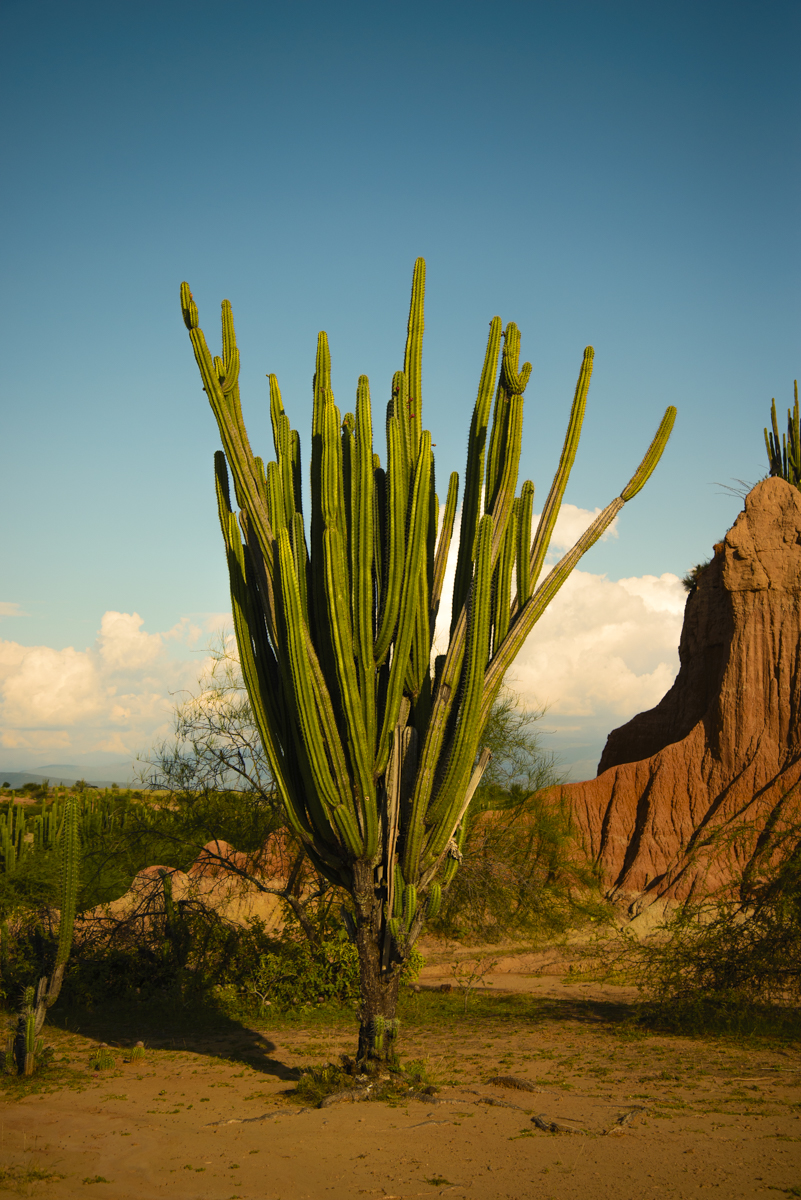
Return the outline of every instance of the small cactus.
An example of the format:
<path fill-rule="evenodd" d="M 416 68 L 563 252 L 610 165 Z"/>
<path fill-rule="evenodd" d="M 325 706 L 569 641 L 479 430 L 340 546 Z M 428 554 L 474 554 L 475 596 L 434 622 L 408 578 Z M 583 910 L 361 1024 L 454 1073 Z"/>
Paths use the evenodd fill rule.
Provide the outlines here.
<path fill-rule="evenodd" d="M 112 1069 L 116 1067 L 116 1060 L 110 1050 L 105 1047 L 100 1047 L 89 1057 L 89 1065 L 90 1069 L 97 1071 Z"/>

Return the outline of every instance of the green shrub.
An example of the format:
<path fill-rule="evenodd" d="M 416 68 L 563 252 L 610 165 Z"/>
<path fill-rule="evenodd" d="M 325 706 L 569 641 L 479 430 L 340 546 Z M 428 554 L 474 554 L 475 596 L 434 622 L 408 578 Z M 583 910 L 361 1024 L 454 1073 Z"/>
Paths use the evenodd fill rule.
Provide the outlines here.
<path fill-rule="evenodd" d="M 655 933 L 643 942 L 625 936 L 620 949 L 607 955 L 607 965 L 620 976 L 637 982 L 648 1002 L 648 1013 L 662 1025 L 697 1033 L 714 1030 L 738 1034 L 798 1031 L 801 1026 L 801 816 L 797 787 L 785 796 L 766 823 L 739 826 L 732 838 L 721 838 L 715 849 L 731 861 L 746 862 L 725 897 L 681 904 Z"/>
<path fill-rule="evenodd" d="M 541 939 L 562 935 L 571 927 L 589 920 L 608 920 L 609 908 L 601 900 L 597 871 L 586 859 L 567 810 L 554 792 L 528 795 L 517 789 L 489 788 L 484 791 L 469 824 L 462 848 L 463 862 L 443 900 L 442 908 L 430 927 L 438 933 L 465 940 L 494 943 L 513 938 Z"/>

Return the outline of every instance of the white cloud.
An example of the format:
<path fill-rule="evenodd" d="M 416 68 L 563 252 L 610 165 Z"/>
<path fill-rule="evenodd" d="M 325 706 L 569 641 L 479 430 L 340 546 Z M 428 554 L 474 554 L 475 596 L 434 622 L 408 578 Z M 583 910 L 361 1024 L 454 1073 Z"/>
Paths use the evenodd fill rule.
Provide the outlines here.
<path fill-rule="evenodd" d="M 686 594 L 677 575 L 646 576 L 611 581 L 603 576 L 575 569 L 530 635 L 512 667 L 508 682 L 530 708 L 548 707 L 548 717 L 594 717 L 611 727 L 656 704 L 670 687 L 678 669 L 678 647 Z M 562 505 L 547 560 L 552 562 L 569 548 L 601 511 Z M 435 647 L 440 654 L 447 646 L 458 535 L 458 515 L 437 624 Z M 604 536 L 618 536 L 614 523 Z"/>
<path fill-rule="evenodd" d="M 572 504 L 562 503 L 552 536 L 549 554 L 549 559 L 554 558 L 557 551 L 561 554 L 569 550 L 602 510 L 597 507 L 592 510 L 583 509 Z M 612 537 L 619 537 L 616 517 L 599 540 L 604 541 Z M 535 530 L 541 514 L 534 514 L 532 521 L 532 529 Z"/>
<path fill-rule="evenodd" d="M 105 612 L 94 646 L 82 651 L 69 647 L 60 651 L 46 646 L 31 647 L 0 639 L 0 746 L 17 750 L 90 752 L 101 751 L 132 759 L 170 731 L 176 692 L 195 684 L 203 661 L 181 659 L 168 652 L 168 646 L 193 646 L 203 630 L 186 617 L 165 633 L 148 633 L 138 613 Z"/>
<path fill-rule="evenodd" d="M 37 755 L 104 752 L 131 759 L 171 732 L 173 711 L 182 688 L 193 688 L 203 667 L 203 655 L 187 658 L 186 649 L 212 638 L 230 638 L 230 615 L 221 613 L 185 617 L 166 632 L 149 633 L 137 613 L 108 612 L 103 615 L 95 644 L 85 650 L 31 647 L 0 639 L 0 747 Z M 604 576 L 578 570 L 572 574 L 529 637 L 512 668 L 511 685 L 531 708 L 549 706 L 548 723 L 557 725 L 563 740 L 590 724 L 608 730 L 642 710 L 653 706 L 671 685 L 678 666 L 677 650 L 686 595 L 676 575 L 646 576 L 611 581 Z M 597 513 L 564 504 L 555 533 L 553 558 L 571 545 Z M 446 646 L 456 549 L 453 545 L 436 629 L 438 649 Z"/>
<path fill-rule="evenodd" d="M 515 688 L 531 706 L 547 704 L 551 715 L 584 716 L 609 714 L 617 723 L 655 705 L 670 687 L 678 669 L 678 647 L 686 595 L 678 577 L 669 573 L 611 581 L 604 576 L 575 570 L 534 628 L 512 669 Z"/>
<path fill-rule="evenodd" d="M 0 617 L 7 616 L 15 616 L 26 615 L 19 603 L 15 602 L 0 601 Z"/>

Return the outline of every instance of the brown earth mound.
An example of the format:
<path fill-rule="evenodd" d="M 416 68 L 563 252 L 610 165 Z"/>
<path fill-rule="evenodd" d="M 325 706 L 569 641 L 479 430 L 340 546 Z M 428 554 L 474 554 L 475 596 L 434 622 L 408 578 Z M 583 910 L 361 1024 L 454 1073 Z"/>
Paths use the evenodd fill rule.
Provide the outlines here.
<path fill-rule="evenodd" d="M 782 479 L 770 478 L 753 487 L 743 509 L 688 597 L 680 645 L 680 671 L 671 689 L 654 709 L 640 714 L 610 734 L 595 779 L 562 788 L 591 853 L 604 869 L 610 893 L 642 907 L 658 899 L 679 899 L 719 892 L 748 862 L 758 829 L 779 818 L 793 800 L 784 798 L 801 776 L 801 493 Z M 755 837 L 732 843 L 728 834 L 753 829 Z"/>

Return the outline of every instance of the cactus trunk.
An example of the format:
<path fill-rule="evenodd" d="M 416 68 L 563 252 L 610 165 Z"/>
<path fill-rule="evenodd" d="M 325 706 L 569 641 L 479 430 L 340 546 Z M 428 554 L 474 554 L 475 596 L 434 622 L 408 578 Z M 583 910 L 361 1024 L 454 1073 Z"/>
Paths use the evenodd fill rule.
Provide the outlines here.
<path fill-rule="evenodd" d="M 360 988 L 359 1030 L 357 1061 L 361 1066 L 394 1062 L 398 1029 L 397 1012 L 400 978 L 400 971 L 385 967 L 383 951 L 385 933 L 381 901 L 375 898 L 371 870 L 363 863 L 354 869 L 354 896 L 356 943 L 359 958 Z"/>
<path fill-rule="evenodd" d="M 441 528 L 430 433 L 421 425 L 425 263 L 416 260 L 402 371 L 395 372 L 386 409 L 386 457 L 383 467 L 373 444 L 376 427 L 368 379 L 358 379 L 354 412 L 342 415 L 334 400 L 327 336 L 319 334 L 312 387 L 311 510 L 307 528 L 302 511 L 300 440 L 289 424 L 276 378 L 269 376 L 275 459 L 267 465 L 250 450 L 239 395 L 239 359 L 230 304 L 222 305 L 222 356 L 213 357 L 198 323 L 198 311 L 187 283 L 180 288 L 183 316 L 224 449 L 214 457 L 218 508 L 230 576 L 233 618 L 243 677 L 288 822 L 318 870 L 349 898 L 342 915 L 360 953 L 362 995 L 360 1061 L 391 1058 L 397 1030 L 395 1015 L 401 969 L 461 861 L 465 817 L 490 755 L 481 746 L 483 728 L 508 668 L 543 611 L 584 554 L 649 478 L 667 442 L 676 412 L 669 407 L 637 472 L 567 554 L 540 579 L 577 448 L 593 363 L 591 346 L 584 355 L 559 466 L 532 537 L 533 483 L 517 488 L 524 401 L 531 365 L 519 363 L 521 338 L 517 326 L 492 319 L 470 428 L 448 648 L 432 662 L 433 635 L 458 504 L 458 477 L 451 475 Z"/>

